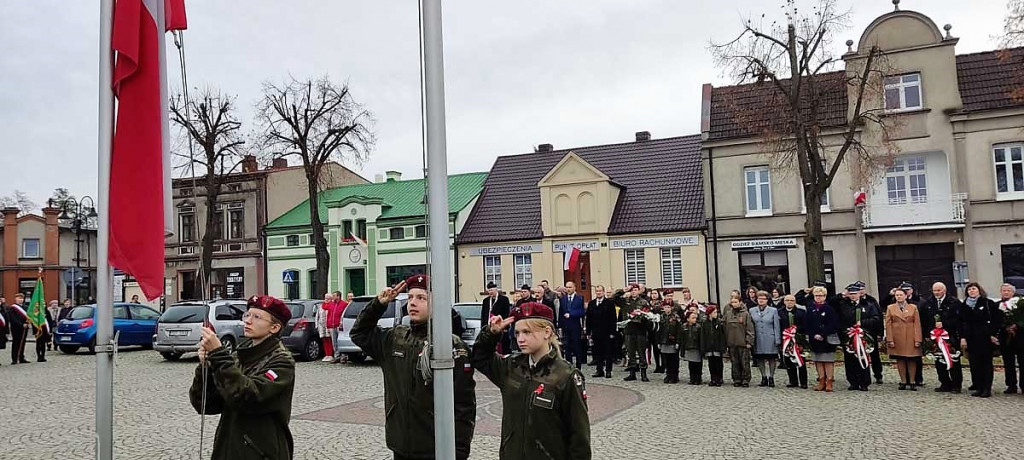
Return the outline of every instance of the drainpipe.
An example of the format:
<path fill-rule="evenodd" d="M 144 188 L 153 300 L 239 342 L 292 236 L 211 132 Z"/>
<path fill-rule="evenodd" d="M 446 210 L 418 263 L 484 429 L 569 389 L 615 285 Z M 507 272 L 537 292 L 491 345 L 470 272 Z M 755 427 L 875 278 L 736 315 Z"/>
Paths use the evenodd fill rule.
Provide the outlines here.
<path fill-rule="evenodd" d="M 708 148 L 708 156 L 711 204 L 711 231 L 714 236 L 714 243 L 708 242 L 713 245 L 714 274 L 715 294 L 716 303 L 721 307 L 720 296 L 720 286 L 719 259 L 717 245 L 717 223 L 716 200 L 715 183 L 713 171 L 713 148 Z"/>

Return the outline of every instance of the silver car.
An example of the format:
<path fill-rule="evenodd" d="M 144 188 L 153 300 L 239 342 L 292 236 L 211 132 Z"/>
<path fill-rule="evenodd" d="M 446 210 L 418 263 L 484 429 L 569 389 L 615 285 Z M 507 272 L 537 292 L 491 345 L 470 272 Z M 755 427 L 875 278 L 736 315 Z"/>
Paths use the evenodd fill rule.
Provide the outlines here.
<path fill-rule="evenodd" d="M 243 338 L 244 328 L 242 317 L 247 308 L 246 302 L 241 300 L 219 300 L 210 302 L 186 302 L 172 305 L 160 316 L 153 339 L 153 348 L 167 360 L 172 361 L 178 360 L 184 353 L 196 352 L 201 335 L 200 330 L 205 320 L 209 322 L 221 341 L 229 350 L 233 351 L 239 340 Z"/>
<path fill-rule="evenodd" d="M 350 332 L 358 316 L 374 297 L 370 296 L 355 297 L 352 302 L 347 306 L 342 316 L 342 323 L 343 329 L 338 336 L 338 343 L 335 349 L 337 353 L 346 354 L 350 362 L 361 362 L 365 360 L 366 356 L 359 347 L 352 342 Z M 395 311 L 401 312 L 408 300 L 408 295 L 402 292 L 395 300 L 391 302 L 377 324 L 381 329 L 389 329 L 400 323 L 402 316 Z"/>
<path fill-rule="evenodd" d="M 458 312 L 464 321 L 465 330 L 461 336 L 462 340 L 471 348 L 472 348 L 483 324 L 480 317 L 482 306 L 477 303 L 456 303 L 452 308 Z"/>

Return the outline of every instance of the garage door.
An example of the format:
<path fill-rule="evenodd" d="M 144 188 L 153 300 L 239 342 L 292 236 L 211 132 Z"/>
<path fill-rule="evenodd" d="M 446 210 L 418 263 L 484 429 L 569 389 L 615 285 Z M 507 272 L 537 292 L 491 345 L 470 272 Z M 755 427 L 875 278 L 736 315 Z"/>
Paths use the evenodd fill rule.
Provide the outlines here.
<path fill-rule="evenodd" d="M 930 244 L 887 246 L 879 246 L 875 248 L 879 291 L 880 298 L 888 294 L 888 290 L 904 281 L 909 281 L 914 285 L 916 294 L 929 298 L 932 283 L 943 282 L 954 292 L 953 276 L 954 248 L 953 243 Z"/>

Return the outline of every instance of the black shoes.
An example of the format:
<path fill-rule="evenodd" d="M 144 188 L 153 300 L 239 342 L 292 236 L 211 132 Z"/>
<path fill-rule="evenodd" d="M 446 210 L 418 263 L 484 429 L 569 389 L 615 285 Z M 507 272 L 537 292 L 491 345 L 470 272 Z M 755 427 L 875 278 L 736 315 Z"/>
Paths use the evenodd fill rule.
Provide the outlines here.
<path fill-rule="evenodd" d="M 592 378 L 598 378 L 605 377 L 605 375 L 603 371 L 602 370 L 598 370 L 595 374 L 592 375 Z"/>
<path fill-rule="evenodd" d="M 776 386 L 775 383 L 774 378 L 771 378 L 771 376 L 768 380 L 768 385 L 770 388 L 774 388 Z"/>
<path fill-rule="evenodd" d="M 769 383 L 768 382 L 768 378 L 766 377 L 762 377 L 760 384 L 757 386 L 762 387 L 767 387 Z"/>
<path fill-rule="evenodd" d="M 1014 386 L 1011 386 L 1006 388 L 1003 393 L 1006 394 L 1014 394 L 1018 393 L 1018 388 Z"/>
<path fill-rule="evenodd" d="M 636 375 L 636 371 L 632 369 L 629 370 L 629 375 L 622 380 L 627 381 L 636 381 L 637 379 Z"/>
<path fill-rule="evenodd" d="M 934 389 L 934 391 L 940 393 L 949 392 L 952 390 L 944 385 L 943 385 Z"/>
<path fill-rule="evenodd" d="M 647 373 L 647 370 L 648 369 L 644 368 L 640 370 L 641 374 L 641 381 L 643 382 L 647 382 L 651 381 L 648 379 Z"/>
<path fill-rule="evenodd" d="M 658 374 L 665 373 L 665 369 L 661 366 L 657 366 L 653 372 L 653 373 Z"/>
<path fill-rule="evenodd" d="M 882 385 L 880 384 L 883 384 L 882 376 L 881 378 L 880 376 L 875 378 L 875 384 Z"/>

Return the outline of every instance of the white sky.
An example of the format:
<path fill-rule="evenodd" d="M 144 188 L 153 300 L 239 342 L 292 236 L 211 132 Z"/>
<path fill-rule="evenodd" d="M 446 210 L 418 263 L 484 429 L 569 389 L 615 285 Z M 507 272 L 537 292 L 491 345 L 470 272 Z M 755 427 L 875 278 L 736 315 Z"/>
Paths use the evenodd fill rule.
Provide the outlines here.
<path fill-rule="evenodd" d="M 631 141 L 635 131 L 649 130 L 655 138 L 700 133 L 701 84 L 732 84 L 714 64 L 708 49 L 708 40 L 725 41 L 739 32 L 743 16 L 782 18 L 781 1 L 573 0 L 447 0 L 444 12 L 449 172 L 488 171 L 497 155 L 529 152 L 538 143 L 552 143 L 557 148 Z M 417 20 L 416 2 L 409 0 L 288 1 L 250 0 L 243 2 L 188 0 L 187 62 L 191 87 L 214 86 L 237 97 L 244 129 L 251 128 L 252 108 L 264 80 L 282 81 L 288 74 L 301 78 L 326 74 L 350 83 L 352 94 L 377 116 L 377 145 L 366 165 L 347 165 L 369 179 L 387 169 L 401 170 L 407 178 L 422 177 Z M 21 189 L 42 205 L 56 187 L 66 187 L 79 196 L 96 192 L 98 9 L 94 1 L 38 0 L 0 0 L 0 197 Z M 959 54 L 994 49 L 1006 9 L 1005 0 L 903 0 L 900 8 L 921 11 L 941 26 L 950 22 Z M 836 52 L 844 50 L 846 39 L 855 39 L 874 18 L 892 10 L 891 0 L 839 1 L 843 8 L 854 6 L 852 27 L 836 35 Z M 171 89 L 180 88 L 175 54 L 171 54 Z"/>

